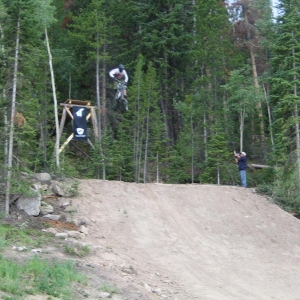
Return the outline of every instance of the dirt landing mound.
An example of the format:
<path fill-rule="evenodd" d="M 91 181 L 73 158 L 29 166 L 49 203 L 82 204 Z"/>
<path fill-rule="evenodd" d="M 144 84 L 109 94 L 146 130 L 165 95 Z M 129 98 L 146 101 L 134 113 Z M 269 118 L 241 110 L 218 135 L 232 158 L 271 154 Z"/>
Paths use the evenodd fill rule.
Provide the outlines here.
<path fill-rule="evenodd" d="M 300 221 L 251 190 L 238 187 L 207 185 L 181 185 L 141 184 L 94 180 L 83 180 L 80 185 L 80 196 L 73 201 L 78 209 L 77 214 L 89 220 L 89 234 L 84 242 L 92 246 L 96 254 L 89 258 L 93 263 L 108 267 L 116 273 L 115 284 L 139 286 L 144 293 L 139 299 L 165 299 L 190 300 L 194 299 L 213 300 L 284 300 L 300 300 Z"/>

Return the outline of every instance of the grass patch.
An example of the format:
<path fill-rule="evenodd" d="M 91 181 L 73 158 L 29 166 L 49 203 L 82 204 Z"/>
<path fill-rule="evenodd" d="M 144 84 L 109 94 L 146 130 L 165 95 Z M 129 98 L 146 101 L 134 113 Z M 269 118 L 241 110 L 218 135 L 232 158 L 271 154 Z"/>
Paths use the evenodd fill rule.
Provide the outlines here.
<path fill-rule="evenodd" d="M 84 275 L 77 272 L 75 272 L 73 264 L 71 261 L 61 262 L 52 262 L 35 257 L 20 264 L 6 259 L 0 256 L 0 290 L 6 293 L 16 296 L 22 296 L 40 294 L 44 294 L 66 300 L 74 299 L 74 295 L 72 295 L 72 283 L 75 282 L 85 283 L 86 279 Z"/>
<path fill-rule="evenodd" d="M 66 245 L 65 248 L 65 253 L 67 253 L 69 255 L 74 256 L 83 257 L 87 256 L 90 252 L 90 248 L 89 247 L 85 245 L 76 244 L 72 246 Z"/>
<path fill-rule="evenodd" d="M 28 229 L 21 226 L 15 227 L 1 223 L 0 228 L 0 251 L 2 246 L 7 245 L 21 246 L 35 247 L 39 247 L 45 243 L 49 243 L 55 238 L 51 235 L 34 229 Z"/>
<path fill-rule="evenodd" d="M 116 294 L 118 291 L 116 287 L 111 287 L 111 286 L 107 284 L 103 284 L 100 289 L 101 291 L 106 292 L 112 295 L 112 294 Z"/>
<path fill-rule="evenodd" d="M 16 259 L 3 257 L 0 253 L 0 292 L 7 294 L 0 299 L 15 300 L 25 300 L 27 295 L 39 295 L 37 294 L 49 295 L 49 299 L 56 297 L 62 300 L 71 300 L 76 299 L 73 286 L 74 283 L 80 283 L 85 284 L 87 279 L 85 275 L 75 270 L 73 262 L 69 260 L 65 261 L 54 261 L 46 260 L 36 256 L 26 259 L 20 257 L 16 251 Z M 4 224 L 0 224 L 0 251 L 12 246 L 36 247 L 51 242 L 51 236 L 33 229 L 27 229 L 11 226 Z"/>

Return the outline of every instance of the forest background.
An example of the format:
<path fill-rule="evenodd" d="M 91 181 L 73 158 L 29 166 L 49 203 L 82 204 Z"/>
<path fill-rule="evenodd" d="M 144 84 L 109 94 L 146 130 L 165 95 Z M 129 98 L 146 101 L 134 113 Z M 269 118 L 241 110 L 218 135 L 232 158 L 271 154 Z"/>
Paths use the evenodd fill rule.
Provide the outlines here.
<path fill-rule="evenodd" d="M 300 212 L 300 141 L 299 122 L 300 4 L 299 0 L 278 0 L 278 14 L 274 19 L 270 0 L 244 0 L 227 2 L 219 0 L 49 0 L 0 0 L 0 75 L 1 137 L 0 141 L 1 173 L 0 178 L 5 196 L 7 213 L 10 195 L 21 190 L 25 183 L 19 178 L 23 173 L 48 172 L 58 177 L 91 178 L 137 182 L 239 184 L 238 172 L 233 156 L 233 150 L 248 152 L 248 186 L 270 195 L 286 209 Z M 85 142 L 72 141 L 60 149 L 72 131 L 72 121 L 69 114 L 64 127 L 60 128 L 63 106 L 68 99 L 90 101 L 95 108 L 97 123 L 96 132 L 89 121 L 89 139 L 94 147 Z M 128 91 L 129 111 L 123 114 L 115 110 L 113 82 L 107 73 L 121 63 L 125 65 L 129 78 Z M 251 164 L 262 165 L 261 169 L 251 168 Z"/>

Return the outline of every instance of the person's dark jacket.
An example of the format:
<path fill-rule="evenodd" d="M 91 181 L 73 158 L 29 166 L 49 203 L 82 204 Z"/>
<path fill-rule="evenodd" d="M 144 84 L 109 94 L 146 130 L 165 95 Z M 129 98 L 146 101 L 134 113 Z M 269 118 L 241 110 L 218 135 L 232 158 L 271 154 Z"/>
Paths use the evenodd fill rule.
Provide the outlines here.
<path fill-rule="evenodd" d="M 238 165 L 239 171 L 244 170 L 248 169 L 247 168 L 247 160 L 246 156 L 240 156 L 238 160 Z"/>

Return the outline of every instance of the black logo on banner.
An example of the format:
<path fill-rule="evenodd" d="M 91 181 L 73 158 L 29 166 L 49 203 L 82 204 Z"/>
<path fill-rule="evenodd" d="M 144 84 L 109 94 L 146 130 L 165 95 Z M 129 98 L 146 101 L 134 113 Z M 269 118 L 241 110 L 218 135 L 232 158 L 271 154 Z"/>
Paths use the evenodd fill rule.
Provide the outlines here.
<path fill-rule="evenodd" d="M 87 120 L 86 122 L 87 109 L 84 107 L 73 107 L 73 117 L 74 115 L 73 124 L 73 129 L 74 135 L 73 140 L 87 140 Z"/>

